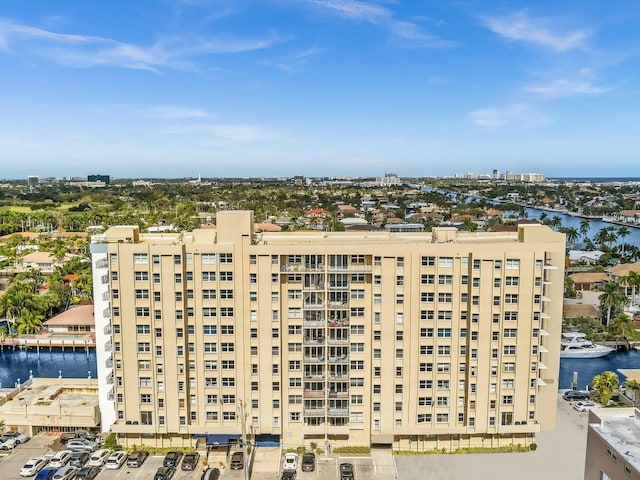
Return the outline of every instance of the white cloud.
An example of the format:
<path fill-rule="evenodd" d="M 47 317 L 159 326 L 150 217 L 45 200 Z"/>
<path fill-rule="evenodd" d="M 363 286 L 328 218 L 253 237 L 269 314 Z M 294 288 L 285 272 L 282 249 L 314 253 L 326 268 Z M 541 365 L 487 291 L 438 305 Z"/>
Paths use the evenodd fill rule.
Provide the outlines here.
<path fill-rule="evenodd" d="M 529 105 L 525 104 L 512 104 L 502 107 L 492 107 L 477 109 L 470 112 L 469 116 L 473 124 L 480 127 L 487 128 L 496 128 L 507 127 L 517 129 L 525 129 L 538 127 L 550 123 L 550 117 L 538 111 Z"/>
<path fill-rule="evenodd" d="M 451 42 L 443 40 L 436 36 L 427 33 L 417 24 L 397 19 L 391 10 L 380 5 L 371 4 L 355 0 L 297 0 L 298 2 L 323 10 L 331 12 L 343 18 L 354 21 L 368 23 L 387 30 L 396 41 L 402 41 L 414 46 L 427 47 L 441 47 L 452 46 Z"/>
<path fill-rule="evenodd" d="M 573 81 L 565 79 L 557 79 L 550 83 L 525 86 L 524 91 L 551 98 L 555 98 L 579 95 L 598 95 L 608 93 L 614 90 L 619 86 L 607 87 L 595 85 L 588 81 Z"/>
<path fill-rule="evenodd" d="M 589 38 L 589 32 L 585 30 L 576 30 L 565 32 L 554 32 L 549 28 L 548 21 L 538 18 L 532 18 L 524 10 L 513 15 L 501 18 L 495 17 L 488 17 L 484 19 L 485 27 L 497 34 L 511 41 L 523 41 L 539 45 L 553 50 L 559 52 L 563 52 L 585 48 L 587 39 Z"/>
<path fill-rule="evenodd" d="M 196 57 L 213 54 L 224 54 L 266 49 L 273 45 L 288 40 L 272 34 L 265 38 L 251 39 L 234 38 L 216 39 L 190 38 L 162 38 L 149 46 L 141 46 L 106 38 L 53 32 L 4 19 L 0 21 L 0 48 L 7 50 L 14 48 L 24 48 L 27 52 L 38 54 L 60 64 L 75 67 L 110 66 L 157 71 L 164 69 L 194 69 L 190 60 Z"/>
<path fill-rule="evenodd" d="M 168 119 L 185 119 L 204 118 L 209 116 L 207 112 L 201 110 L 188 107 L 176 106 L 156 106 L 134 112 L 137 115 L 151 118 Z"/>

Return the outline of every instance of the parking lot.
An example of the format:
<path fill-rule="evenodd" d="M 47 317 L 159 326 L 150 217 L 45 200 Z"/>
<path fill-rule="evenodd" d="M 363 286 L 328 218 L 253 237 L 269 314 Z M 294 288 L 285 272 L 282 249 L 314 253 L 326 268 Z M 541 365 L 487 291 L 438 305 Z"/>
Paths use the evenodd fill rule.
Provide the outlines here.
<path fill-rule="evenodd" d="M 56 437 L 40 434 L 23 445 L 20 445 L 12 452 L 0 457 L 0 479 L 5 480 L 25 480 L 19 474 L 21 468 L 28 458 L 42 456 L 49 458 L 55 453 L 50 447 Z M 158 467 L 162 466 L 164 456 L 150 456 L 140 468 L 128 468 L 125 463 L 120 469 L 114 470 L 103 469 L 95 480 L 152 480 Z M 172 480 L 199 480 L 203 468 L 199 466 L 194 472 L 183 471 L 178 468 Z"/>
<path fill-rule="evenodd" d="M 312 472 L 302 472 L 298 465 L 298 480 L 340 480 L 339 467 L 341 463 L 350 463 L 354 465 L 355 478 L 371 480 L 392 479 L 396 477 L 393 459 L 389 451 L 379 452 L 373 450 L 371 456 L 362 457 L 316 456 L 316 469 Z M 49 458 L 55 453 L 53 447 L 56 436 L 40 434 L 5 455 L 0 455 L 0 479 L 5 480 L 19 480 L 24 478 L 19 475 L 20 470 L 28 458 L 41 456 Z M 280 448 L 257 448 L 251 480 L 279 480 L 282 472 L 282 453 Z M 96 480 L 151 480 L 162 463 L 164 456 L 149 456 L 140 468 L 130 468 L 125 465 L 115 470 L 102 469 Z M 182 471 L 179 467 L 171 480 L 199 480 L 203 469 L 199 464 L 194 472 Z M 244 480 L 244 470 L 231 470 L 227 465 L 220 480 Z M 226 452 L 211 451 L 208 461 L 211 468 L 219 466 L 220 462 L 226 463 Z"/>

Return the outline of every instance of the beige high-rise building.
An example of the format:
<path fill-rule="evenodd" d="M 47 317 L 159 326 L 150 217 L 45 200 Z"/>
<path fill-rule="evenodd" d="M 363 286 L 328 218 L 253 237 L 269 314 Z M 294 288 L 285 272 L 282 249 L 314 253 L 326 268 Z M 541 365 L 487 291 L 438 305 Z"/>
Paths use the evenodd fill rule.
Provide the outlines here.
<path fill-rule="evenodd" d="M 473 446 L 529 445 L 538 431 L 555 427 L 565 250 L 565 236 L 541 225 L 520 225 L 514 233 L 470 233 L 442 227 L 428 233 L 352 232 L 254 233 L 252 211 L 226 211 L 217 214 L 217 227 L 178 234 L 141 234 L 137 227 L 117 226 L 92 239 L 102 429 L 117 432 L 121 444 L 192 445 L 202 436 L 221 443 L 244 432 L 259 441 L 275 440 L 286 446 L 392 445 L 397 450 L 454 449 Z"/>

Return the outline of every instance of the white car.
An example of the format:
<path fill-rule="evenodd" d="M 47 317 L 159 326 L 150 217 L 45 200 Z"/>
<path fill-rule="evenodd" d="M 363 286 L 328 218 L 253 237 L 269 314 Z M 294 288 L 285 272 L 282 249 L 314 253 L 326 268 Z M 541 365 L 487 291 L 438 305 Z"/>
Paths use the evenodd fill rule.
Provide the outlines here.
<path fill-rule="evenodd" d="M 22 468 L 20 472 L 20 476 L 28 477 L 35 475 L 46 466 L 48 462 L 46 458 L 42 457 L 33 457 L 26 461 Z"/>
<path fill-rule="evenodd" d="M 75 452 L 88 452 L 90 453 L 96 451 L 98 448 L 98 444 L 93 442 L 88 441 L 84 439 L 72 439 L 67 442 L 65 446 L 66 449 L 71 450 Z"/>
<path fill-rule="evenodd" d="M 585 401 L 579 401 L 581 402 L 576 402 L 573 407 L 576 410 L 580 412 L 587 412 L 594 408 L 598 407 L 599 405 L 593 402 Z"/>
<path fill-rule="evenodd" d="M 68 450 L 61 450 L 56 453 L 49 461 L 49 466 L 53 468 L 61 468 L 65 466 L 69 461 L 73 453 L 72 451 Z"/>
<path fill-rule="evenodd" d="M 128 456 L 127 452 L 121 451 L 118 451 L 111 453 L 106 462 L 106 469 L 118 469 L 125 463 Z"/>
<path fill-rule="evenodd" d="M 15 448 L 19 443 L 20 442 L 17 442 L 15 438 L 6 438 L 0 445 L 0 449 L 3 450 L 11 450 Z"/>
<path fill-rule="evenodd" d="M 297 466 L 298 456 L 296 453 L 287 453 L 284 455 L 283 470 L 286 471 L 295 471 L 297 470 Z"/>
<path fill-rule="evenodd" d="M 87 466 L 99 466 L 97 467 L 103 466 L 111 454 L 112 452 L 107 449 L 101 449 L 94 452 L 90 457 L 87 463 Z"/>

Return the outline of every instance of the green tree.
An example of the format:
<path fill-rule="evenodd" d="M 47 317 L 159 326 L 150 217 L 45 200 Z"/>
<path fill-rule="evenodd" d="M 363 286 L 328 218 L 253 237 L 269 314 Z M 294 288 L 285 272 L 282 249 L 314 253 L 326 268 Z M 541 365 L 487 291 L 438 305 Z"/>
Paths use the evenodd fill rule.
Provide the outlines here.
<path fill-rule="evenodd" d="M 611 371 L 605 371 L 593 378 L 593 385 L 594 391 L 593 398 L 599 403 L 604 406 L 608 405 L 608 404 L 619 385 L 619 380 L 616 374 Z"/>
<path fill-rule="evenodd" d="M 624 238 L 628 236 L 630 233 L 629 229 L 625 226 L 620 226 L 617 231 L 617 235 L 622 239 L 622 256 L 624 256 L 625 245 L 624 244 Z"/>
<path fill-rule="evenodd" d="M 620 292 L 618 284 L 612 281 L 610 281 L 600 285 L 597 289 L 598 291 L 602 292 L 599 296 L 601 312 L 606 313 L 605 320 L 605 324 L 608 328 L 612 317 L 615 316 L 628 302 L 628 298 Z"/>
<path fill-rule="evenodd" d="M 635 300 L 636 292 L 636 288 L 640 287 L 640 273 L 636 271 L 630 271 L 628 275 L 624 276 L 620 279 L 621 284 L 632 288 L 632 293 L 631 300 L 632 304 Z"/>
<path fill-rule="evenodd" d="M 16 320 L 15 325 L 17 333 L 20 335 L 34 334 L 39 332 L 42 327 L 42 321 L 44 318 L 44 316 L 32 310 L 24 312 L 22 316 Z"/>
<path fill-rule="evenodd" d="M 584 240 L 586 240 L 590 229 L 590 222 L 587 218 L 583 218 L 580 223 L 579 231 L 582 236 Z"/>
<path fill-rule="evenodd" d="M 626 396 L 632 400 L 634 407 L 637 400 L 638 392 L 640 392 L 640 382 L 634 379 L 629 379 L 624 382 L 625 392 Z"/>

